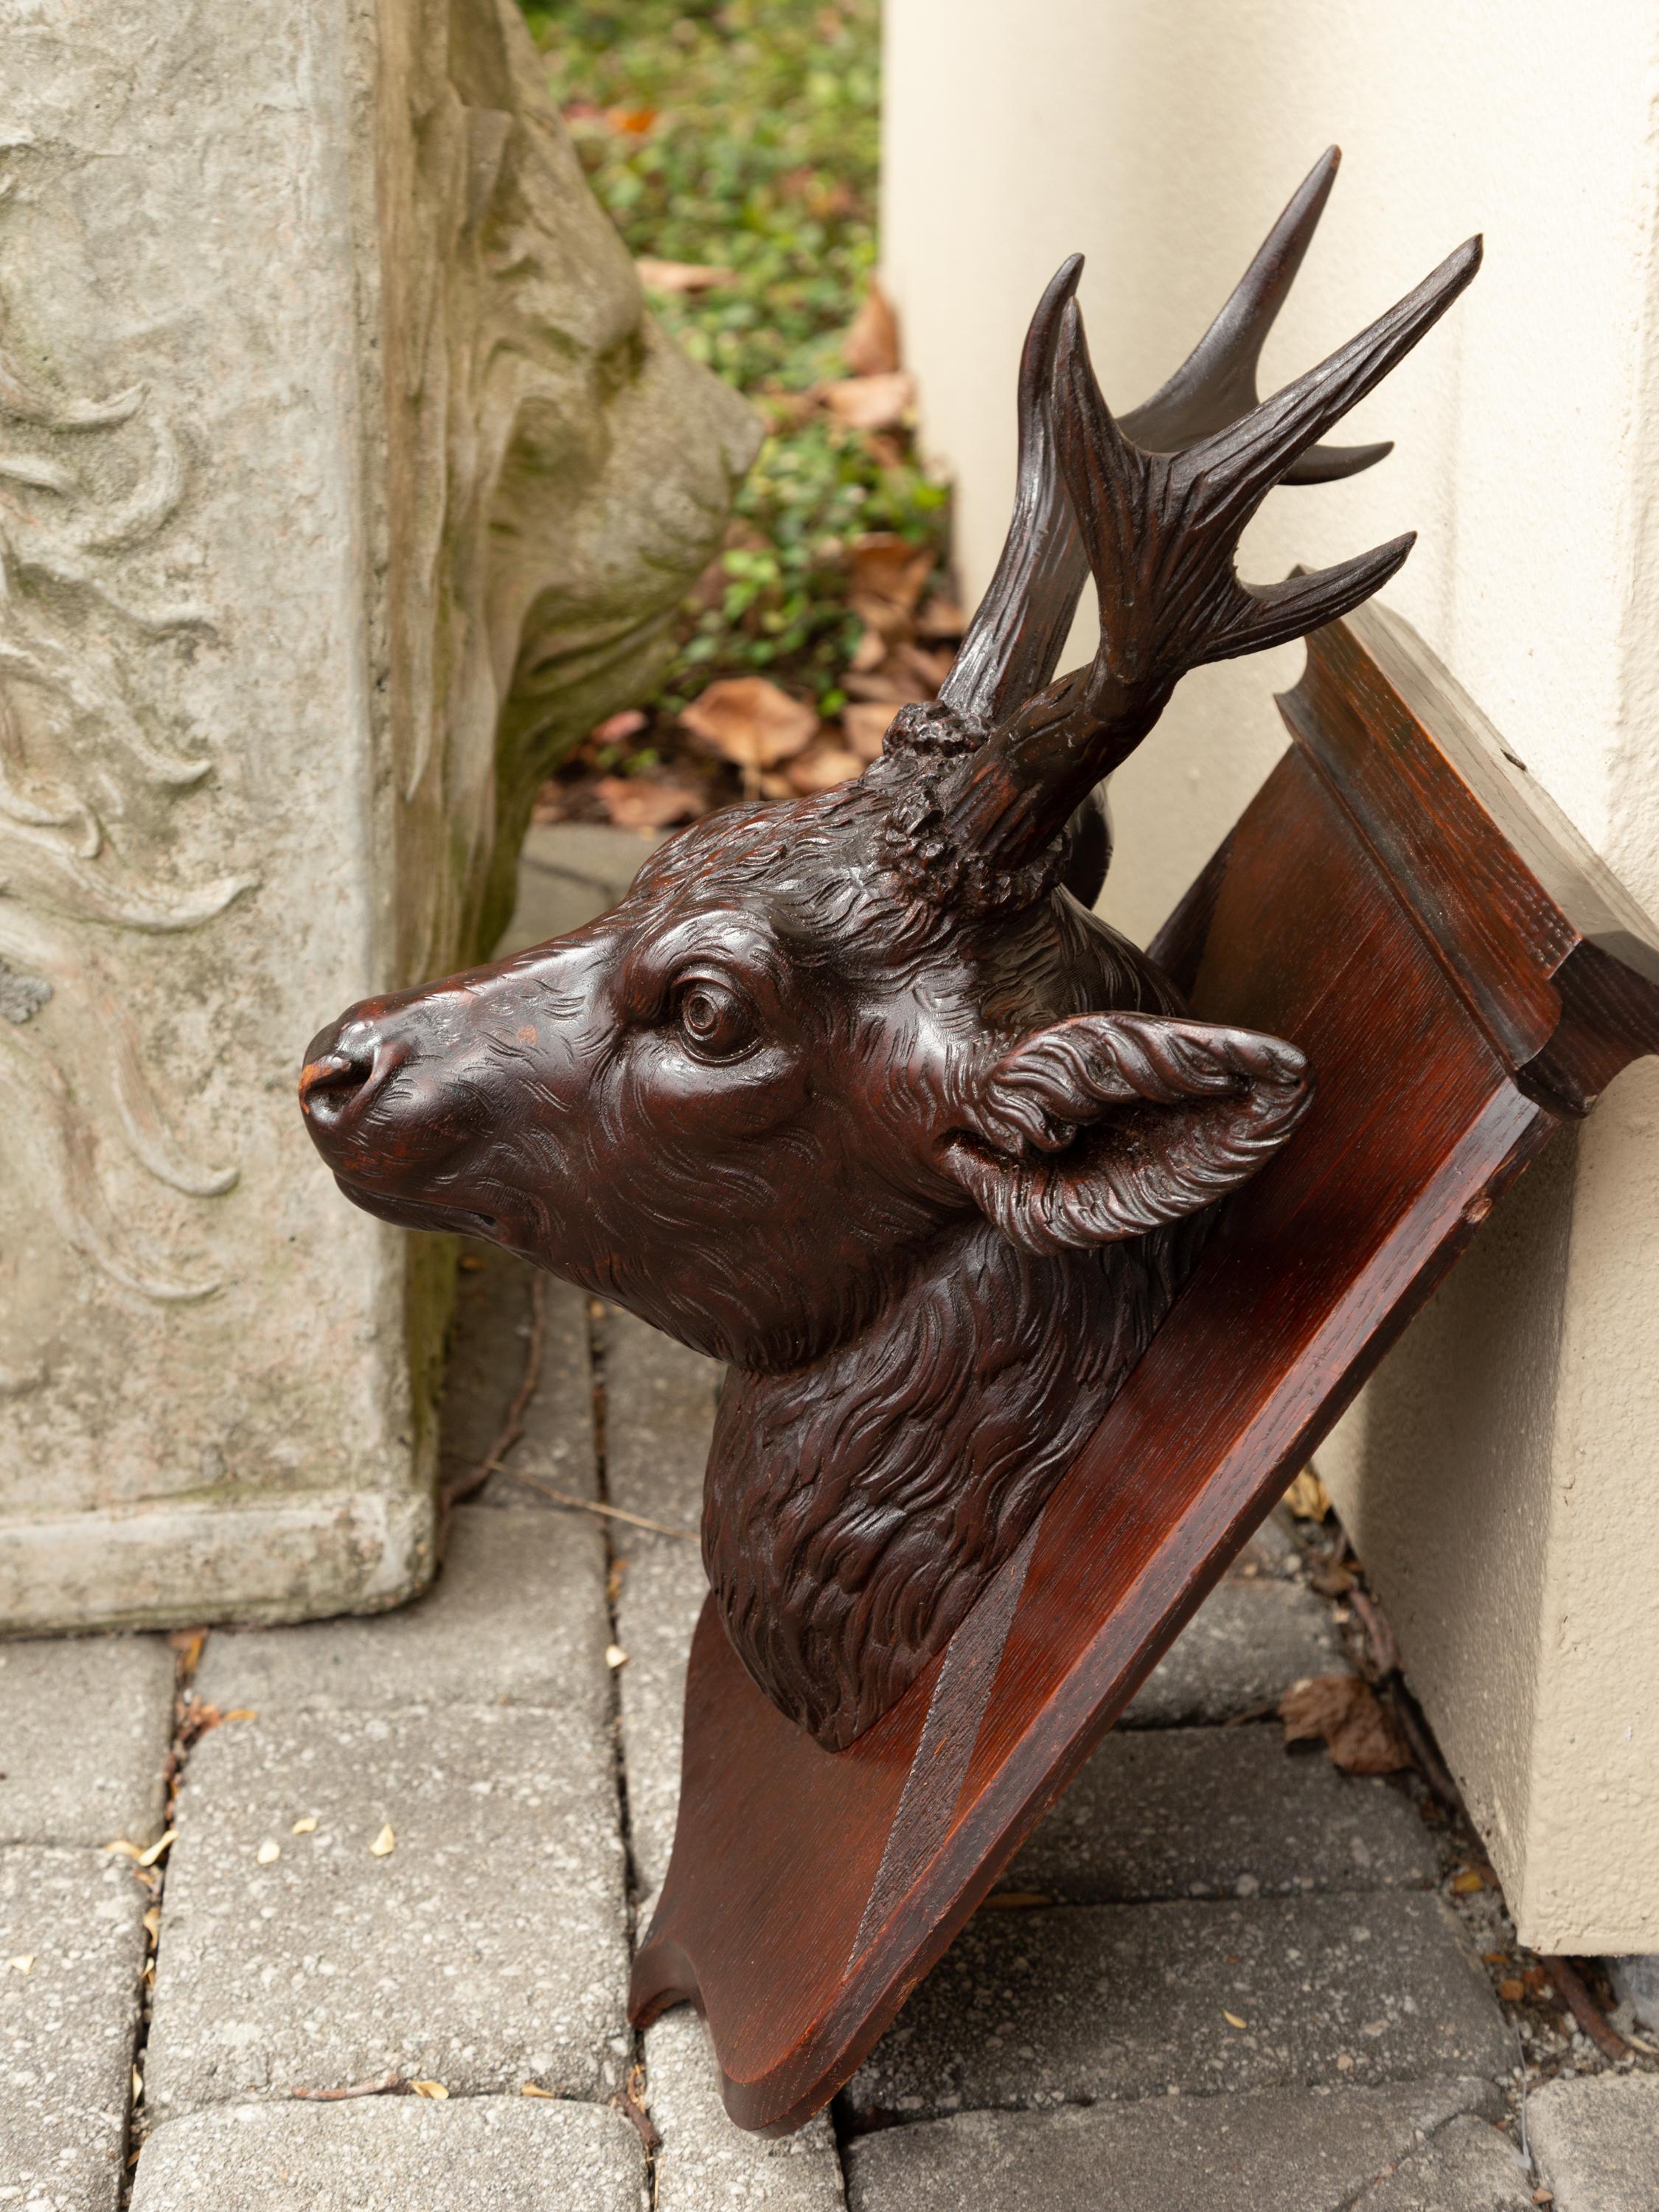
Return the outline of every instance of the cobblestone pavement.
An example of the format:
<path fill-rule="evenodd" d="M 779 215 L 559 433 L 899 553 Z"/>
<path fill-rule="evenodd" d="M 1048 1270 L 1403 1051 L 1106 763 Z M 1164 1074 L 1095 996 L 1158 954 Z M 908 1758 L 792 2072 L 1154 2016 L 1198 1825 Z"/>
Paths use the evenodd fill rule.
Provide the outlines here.
<path fill-rule="evenodd" d="M 684 1654 L 704 1587 L 694 1532 L 715 1378 L 708 1363 L 495 1254 L 466 1255 L 444 1423 L 447 1475 L 503 1462 L 453 1513 L 441 1580 L 398 1615 L 283 1630 L 0 1645 L 0 2208 L 66 2212 L 715 2212 L 1095 2211 L 1501 2212 L 1552 2201 L 1561 2212 L 1653 2212 L 1659 2204 L 1659 2074 L 1612 2069 L 1584 2042 L 1558 2036 L 1552 2081 L 1521 2105 L 1517 2012 L 1493 1994 L 1514 1940 L 1419 1784 L 1341 1776 L 1320 1751 L 1286 1751 L 1271 1709 L 1294 1680 L 1347 1666 L 1340 1609 L 1314 1593 L 1290 1522 L 1271 1521 L 832 2110 L 788 2142 L 760 2142 L 726 2122 L 700 2022 L 680 2011 L 636 2039 L 623 2014 L 629 1944 L 661 1881 L 672 1837 Z M 527 866 L 526 939 L 580 919 L 636 846 L 561 833 Z M 517 1441 L 502 1449 L 509 1408 L 533 1373 Z"/>

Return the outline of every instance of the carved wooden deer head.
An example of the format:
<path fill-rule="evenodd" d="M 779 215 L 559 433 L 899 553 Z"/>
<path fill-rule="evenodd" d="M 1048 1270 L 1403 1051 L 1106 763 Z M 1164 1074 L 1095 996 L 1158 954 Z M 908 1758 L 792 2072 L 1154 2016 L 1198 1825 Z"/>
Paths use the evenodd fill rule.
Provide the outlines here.
<path fill-rule="evenodd" d="M 1174 986 L 1063 885 L 1085 851 L 1091 794 L 1150 730 L 1184 670 L 1292 638 L 1355 607 L 1400 567 L 1410 538 L 1288 584 L 1247 588 L 1232 569 L 1237 535 L 1274 484 L 1348 474 L 1389 448 L 1322 448 L 1315 441 L 1406 354 L 1472 276 L 1475 241 L 1328 361 L 1258 404 L 1255 363 L 1331 187 L 1334 152 L 1314 169 L 1189 362 L 1141 410 L 1115 422 L 1091 371 L 1068 261 L 1039 304 L 1021 365 L 1019 496 L 1002 561 L 939 701 L 900 712 L 878 762 L 854 783 L 806 799 L 735 807 L 679 833 L 649 859 L 622 905 L 585 929 L 502 963 L 351 1010 L 312 1043 L 300 1089 L 311 1133 L 348 1196 L 393 1222 L 489 1237 L 731 1364 L 706 1482 L 704 1554 L 732 1643 L 765 1692 L 829 1747 L 849 1743 L 903 1691 L 1012 1550 L 1166 1311 L 1222 1199 L 1286 1141 L 1311 1097 L 1308 1068 L 1287 1042 L 1187 1020 Z M 1088 572 L 1099 594 L 1100 647 L 1088 667 L 1050 681 Z"/>

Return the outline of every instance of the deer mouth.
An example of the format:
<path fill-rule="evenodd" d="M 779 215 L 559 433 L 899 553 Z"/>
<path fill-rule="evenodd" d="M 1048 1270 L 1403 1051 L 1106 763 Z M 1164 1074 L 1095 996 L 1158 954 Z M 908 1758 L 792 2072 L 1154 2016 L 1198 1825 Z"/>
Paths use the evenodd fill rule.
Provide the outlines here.
<path fill-rule="evenodd" d="M 430 1231 L 447 1231 L 492 1241 L 501 1240 L 504 1225 L 498 1217 L 477 1209 L 394 1194 L 374 1188 L 344 1170 L 335 1170 L 335 1182 L 343 1194 L 362 1209 L 399 1226 Z"/>

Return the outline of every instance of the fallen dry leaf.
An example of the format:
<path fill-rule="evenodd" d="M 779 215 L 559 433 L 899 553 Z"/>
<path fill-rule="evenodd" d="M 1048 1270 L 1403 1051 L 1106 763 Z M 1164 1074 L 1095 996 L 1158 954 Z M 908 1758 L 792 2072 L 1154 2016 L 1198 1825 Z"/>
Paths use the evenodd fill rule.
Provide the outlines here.
<path fill-rule="evenodd" d="M 1452 1878 L 1449 1886 L 1455 1894 L 1469 1895 L 1480 1893 L 1488 1886 L 1484 1876 L 1478 1869 L 1467 1869 L 1461 1871 Z"/>
<path fill-rule="evenodd" d="M 644 731 L 648 719 L 641 710 L 633 708 L 618 711 L 597 726 L 590 734 L 590 741 L 602 744 L 620 744 Z"/>
<path fill-rule="evenodd" d="M 16 1972 L 26 1977 L 32 1973 L 36 1954 L 31 1954 L 12 1955 L 8 1961 L 9 1971 Z"/>
<path fill-rule="evenodd" d="M 614 1670 L 628 1663 L 629 1654 L 620 1646 L 613 1643 L 607 1645 L 605 1656 L 607 1667 Z"/>
<path fill-rule="evenodd" d="M 1285 1725 L 1286 1743 L 1323 1738 L 1334 1763 L 1343 1771 L 1358 1774 L 1379 1774 L 1399 1771 L 1411 1765 L 1410 1755 L 1392 1717 L 1361 1676 L 1334 1674 L 1305 1680 L 1291 1686 L 1280 1702 L 1279 1711 Z"/>
<path fill-rule="evenodd" d="M 852 704 L 842 709 L 842 720 L 850 750 L 862 763 L 872 763 L 880 757 L 883 741 L 896 709 L 890 702 Z"/>
<path fill-rule="evenodd" d="M 291 1832 L 295 1835 L 309 1834 L 315 1832 L 319 1826 L 319 1820 L 313 1816 L 304 1816 L 295 1820 L 292 1826 Z"/>
<path fill-rule="evenodd" d="M 1285 1492 L 1285 1502 L 1295 1517 L 1312 1521 L 1322 1521 L 1331 1510 L 1331 1501 L 1324 1485 L 1312 1468 L 1307 1468 L 1297 1474 Z"/>
<path fill-rule="evenodd" d="M 252 1721 L 258 1718 L 258 1709 L 241 1706 L 226 1712 L 222 1716 L 225 1723 Z"/>
<path fill-rule="evenodd" d="M 143 1923 L 152 1944 L 158 1939 L 161 1922 L 160 1907 L 151 1905 L 143 1916 Z"/>
<path fill-rule="evenodd" d="M 878 283 L 872 283 L 842 343 L 842 353 L 848 368 L 858 377 L 888 374 L 899 370 L 901 360 L 897 320 L 893 309 Z"/>
<path fill-rule="evenodd" d="M 1223 2017 L 1233 2028 L 1243 2030 L 1248 2027 L 1247 2021 L 1229 2011 L 1223 2009 Z"/>
<path fill-rule="evenodd" d="M 557 2093 L 549 2091 L 533 2083 L 526 2082 L 520 2085 L 520 2094 L 523 2097 L 556 2101 L 559 2100 Z"/>
<path fill-rule="evenodd" d="M 967 627 L 967 619 L 963 609 L 954 602 L 939 595 L 928 599 L 918 613 L 915 627 L 919 635 L 925 637 L 951 641 L 960 640 Z"/>
<path fill-rule="evenodd" d="M 876 627 L 866 627 L 860 635 L 860 641 L 848 664 L 848 670 L 856 673 L 870 673 L 878 667 L 885 658 L 889 648 L 888 641 Z"/>
<path fill-rule="evenodd" d="M 765 678 L 746 677 L 716 680 L 682 712 L 680 719 L 704 746 L 751 775 L 771 768 L 802 751 L 817 733 L 818 720 L 815 708 L 795 699 Z"/>
<path fill-rule="evenodd" d="M 933 569 L 934 556 L 930 548 L 920 547 L 893 532 L 868 532 L 854 540 L 848 551 L 851 590 L 855 598 L 886 602 L 908 612 L 915 609 Z"/>
<path fill-rule="evenodd" d="M 915 396 L 914 380 L 906 372 L 898 371 L 883 374 L 858 376 L 819 386 L 821 400 L 835 417 L 853 429 L 871 432 L 899 427 L 913 405 Z"/>
<path fill-rule="evenodd" d="M 410 2085 L 416 2096 L 432 2100 L 447 2100 L 450 2094 L 446 2086 L 438 2081 L 431 2080 L 414 2080 Z"/>
<path fill-rule="evenodd" d="M 1526 1993 L 1525 1984 L 1521 1979 L 1510 1977 L 1501 1979 L 1498 1984 L 1498 1993 L 1504 2001 L 1513 2003 L 1522 2002 Z"/>
<path fill-rule="evenodd" d="M 152 1867 L 177 1838 L 177 1831 L 170 1827 L 154 1843 L 137 1856 L 137 1863 L 143 1868 Z"/>
<path fill-rule="evenodd" d="M 119 1854 L 137 1863 L 142 1861 L 143 1855 L 142 1848 L 125 1838 L 117 1838 L 102 1847 L 106 1854 Z"/>
<path fill-rule="evenodd" d="M 184 1671 L 186 1676 L 193 1674 L 198 1662 L 209 1633 L 205 1627 L 176 1630 L 169 1633 L 167 1639 L 168 1646 L 182 1658 Z"/>
<path fill-rule="evenodd" d="M 793 791 L 805 796 L 836 787 L 861 775 L 866 761 L 843 747 L 821 741 L 810 747 L 788 764 L 785 776 Z"/>
<path fill-rule="evenodd" d="M 713 264 L 696 264 L 644 258 L 635 264 L 641 283 L 652 289 L 669 294 L 694 295 L 728 287 L 736 282 L 736 271 L 729 267 Z"/>
<path fill-rule="evenodd" d="M 268 1838 L 261 1843 L 256 1853 L 257 1863 L 261 1865 L 268 1865 L 275 1863 L 281 1858 L 281 1845 L 273 1839 Z"/>
<path fill-rule="evenodd" d="M 684 785 L 653 779 L 606 776 L 597 780 L 593 790 L 614 824 L 639 831 L 661 829 L 696 818 L 708 811 L 708 801 L 701 793 Z"/>
<path fill-rule="evenodd" d="M 386 1824 L 368 1848 L 371 1854 L 379 1856 L 388 1856 L 395 1850 L 397 1839 L 390 1824 Z"/>

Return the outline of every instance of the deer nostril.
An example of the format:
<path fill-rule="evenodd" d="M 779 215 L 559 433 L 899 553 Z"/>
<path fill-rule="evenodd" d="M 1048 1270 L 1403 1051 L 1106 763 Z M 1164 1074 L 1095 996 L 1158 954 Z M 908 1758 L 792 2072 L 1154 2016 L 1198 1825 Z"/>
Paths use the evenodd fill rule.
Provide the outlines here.
<path fill-rule="evenodd" d="M 339 1107 L 369 1079 L 374 1069 L 374 1056 L 366 1051 L 353 1054 L 338 1051 L 324 1054 L 303 1067 L 299 1080 L 299 1094 L 302 1110 L 308 1112 L 321 1099 Z"/>

